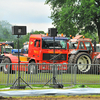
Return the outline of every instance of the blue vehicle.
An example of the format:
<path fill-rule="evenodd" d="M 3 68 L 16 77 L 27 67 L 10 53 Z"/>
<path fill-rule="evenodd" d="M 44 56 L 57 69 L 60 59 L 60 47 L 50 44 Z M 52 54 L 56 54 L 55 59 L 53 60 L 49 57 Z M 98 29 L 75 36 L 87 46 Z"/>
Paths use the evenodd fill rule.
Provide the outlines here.
<path fill-rule="evenodd" d="M 18 49 L 12 49 L 11 52 L 12 54 L 17 53 L 18 53 Z M 19 49 L 19 53 L 21 53 L 21 49 Z"/>
<path fill-rule="evenodd" d="M 27 40 L 24 44 L 23 42 L 23 48 L 19 49 L 19 53 L 25 53 L 23 54 L 28 53 L 28 49 L 29 43 Z M 12 48 L 11 53 L 14 54 L 18 53 L 18 49 L 13 49 Z"/>

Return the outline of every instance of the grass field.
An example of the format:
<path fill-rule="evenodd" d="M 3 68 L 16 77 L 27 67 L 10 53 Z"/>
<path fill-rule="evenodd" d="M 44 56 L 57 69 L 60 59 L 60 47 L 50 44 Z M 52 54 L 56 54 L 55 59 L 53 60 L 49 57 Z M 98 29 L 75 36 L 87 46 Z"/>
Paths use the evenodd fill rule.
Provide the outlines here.
<path fill-rule="evenodd" d="M 78 84 L 82 85 L 80 84 L 85 84 L 83 85 L 88 84 L 89 86 L 89 84 L 93 85 L 92 84 L 96 85 L 94 84 L 100 84 L 100 75 L 88 74 L 73 74 L 64 73 L 60 74 L 57 74 L 56 77 L 57 82 L 64 84 L 64 85 L 67 84 L 71 85 L 74 84 L 74 85 Z M 52 77 L 53 79 L 53 74 L 51 73 L 45 73 L 31 74 L 27 74 L 24 72 L 20 72 L 20 75 L 23 80 L 29 84 L 38 84 L 36 85 L 40 84 L 44 84 L 48 82 L 48 84 L 52 84 L 53 80 Z M 2 72 L 0 72 L 0 85 L 7 85 L 5 86 L 10 85 L 12 85 L 18 77 L 18 72 L 15 74 L 5 74 Z M 22 80 L 21 82 L 23 82 Z"/>

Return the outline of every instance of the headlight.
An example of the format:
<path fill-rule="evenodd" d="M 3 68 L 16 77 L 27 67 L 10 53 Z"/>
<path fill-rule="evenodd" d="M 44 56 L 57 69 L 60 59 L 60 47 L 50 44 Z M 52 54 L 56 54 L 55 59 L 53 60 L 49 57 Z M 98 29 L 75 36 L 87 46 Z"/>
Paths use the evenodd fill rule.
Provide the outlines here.
<path fill-rule="evenodd" d="M 42 63 L 42 68 L 45 69 L 46 63 Z"/>
<path fill-rule="evenodd" d="M 45 69 L 45 67 L 41 67 L 44 69 Z"/>
<path fill-rule="evenodd" d="M 50 66 L 53 66 L 53 64 L 50 64 Z"/>
<path fill-rule="evenodd" d="M 42 64 L 47 64 L 43 62 Z"/>
<path fill-rule="evenodd" d="M 66 69 L 66 67 L 63 67 L 63 69 Z"/>
<path fill-rule="evenodd" d="M 63 63 L 65 65 L 68 63 Z"/>
<path fill-rule="evenodd" d="M 57 66 L 61 66 L 63 64 L 57 64 Z"/>

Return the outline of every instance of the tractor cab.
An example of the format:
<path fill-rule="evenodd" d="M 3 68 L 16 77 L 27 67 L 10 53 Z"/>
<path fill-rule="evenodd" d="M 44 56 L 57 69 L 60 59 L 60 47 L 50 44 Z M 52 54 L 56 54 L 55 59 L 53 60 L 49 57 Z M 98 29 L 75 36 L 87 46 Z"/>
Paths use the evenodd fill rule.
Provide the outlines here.
<path fill-rule="evenodd" d="M 14 47 L 14 43 L 13 42 L 9 42 L 5 41 L 7 42 L 0 42 L 0 51 L 1 55 L 4 55 L 6 52 L 6 54 L 11 53 L 11 51 Z"/>
<path fill-rule="evenodd" d="M 74 49 L 79 50 L 90 50 L 94 51 L 94 49 L 91 42 L 92 40 L 93 39 L 86 38 L 82 38 L 81 39 L 82 35 L 79 35 L 74 38 L 69 40 L 69 49 L 72 50 Z M 80 37 L 79 38 L 79 36 L 80 36 Z"/>
<path fill-rule="evenodd" d="M 12 49 L 14 48 L 14 43 L 13 42 L 9 42 L 5 41 L 7 42 L 0 42 L 0 64 L 2 60 L 4 55 L 6 54 L 10 54 Z"/>
<path fill-rule="evenodd" d="M 75 37 L 74 38 L 69 40 L 69 50 L 71 55 L 74 51 L 74 53 L 83 52 L 87 52 L 93 59 L 94 55 L 94 49 L 91 41 L 93 40 L 89 38 L 82 38 L 83 35 L 79 35 Z"/>

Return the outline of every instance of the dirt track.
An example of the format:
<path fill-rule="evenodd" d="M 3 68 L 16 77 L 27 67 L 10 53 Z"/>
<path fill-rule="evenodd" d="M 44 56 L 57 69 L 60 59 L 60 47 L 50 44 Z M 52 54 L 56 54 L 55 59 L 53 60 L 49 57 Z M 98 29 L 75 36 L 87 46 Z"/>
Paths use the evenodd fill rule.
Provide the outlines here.
<path fill-rule="evenodd" d="M 64 96 L 60 97 L 56 96 L 58 97 L 54 96 L 55 97 L 51 96 L 47 96 L 41 97 L 42 96 L 38 97 L 21 97 L 23 98 L 19 97 L 15 98 L 9 97 L 8 98 L 4 97 L 0 97 L 0 100 L 100 100 L 100 97 L 96 96 L 98 97 L 94 96 L 95 97 L 91 96 L 86 96 L 88 97 L 84 96 L 72 96 L 66 97 L 65 96 L 63 97 Z"/>

